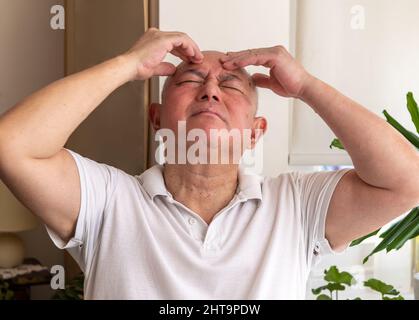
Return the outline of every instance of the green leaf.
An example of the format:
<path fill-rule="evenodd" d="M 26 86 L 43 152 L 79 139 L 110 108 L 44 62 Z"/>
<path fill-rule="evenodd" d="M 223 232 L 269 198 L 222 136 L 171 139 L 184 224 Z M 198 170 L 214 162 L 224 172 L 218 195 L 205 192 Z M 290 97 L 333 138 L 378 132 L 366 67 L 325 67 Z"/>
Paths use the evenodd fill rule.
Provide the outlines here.
<path fill-rule="evenodd" d="M 377 279 L 372 278 L 364 282 L 364 286 L 371 288 L 371 289 L 380 293 L 383 295 L 399 295 L 400 292 L 396 290 L 393 286 L 385 283 Z"/>
<path fill-rule="evenodd" d="M 413 208 L 404 218 L 397 221 L 390 226 L 387 230 L 380 234 L 379 238 L 384 238 L 405 219 L 409 218 L 409 219 L 413 220 L 415 216 L 417 216 L 419 213 L 419 207 L 415 207 L 417 208 Z"/>
<path fill-rule="evenodd" d="M 330 297 L 324 294 L 322 294 L 318 296 L 316 300 L 332 300 Z"/>
<path fill-rule="evenodd" d="M 402 220 L 399 222 L 397 224 L 391 231 L 389 231 L 383 239 L 374 249 L 368 256 L 364 258 L 363 262 L 364 264 L 368 261 L 369 257 L 378 252 L 387 248 L 387 246 L 395 240 L 405 229 L 409 227 L 409 225 L 419 214 L 419 207 L 416 207 Z"/>
<path fill-rule="evenodd" d="M 408 92 L 407 95 L 407 107 L 417 131 L 418 134 L 419 132 L 419 109 L 417 104 L 413 96 L 413 94 L 412 92 Z"/>
<path fill-rule="evenodd" d="M 393 298 L 387 297 L 383 297 L 383 300 L 405 300 L 402 296 L 398 296 Z"/>
<path fill-rule="evenodd" d="M 403 246 L 405 242 L 412 238 L 419 230 L 419 216 L 418 216 L 397 236 L 392 242 L 392 243 L 387 246 L 386 250 L 389 252 L 394 249 L 398 250 L 399 249 Z"/>
<path fill-rule="evenodd" d="M 419 230 L 410 238 L 413 239 L 419 236 Z"/>
<path fill-rule="evenodd" d="M 330 291 L 343 291 L 345 290 L 345 286 L 340 283 L 328 283 L 326 286 L 326 288 Z"/>
<path fill-rule="evenodd" d="M 330 145 L 329 147 L 331 150 L 333 146 L 334 147 L 344 150 L 345 150 L 344 146 L 342 144 L 339 139 L 337 139 L 335 138 Z"/>
<path fill-rule="evenodd" d="M 320 292 L 328 288 L 326 287 L 328 286 L 322 286 L 315 289 L 312 289 L 312 293 L 315 295 L 319 294 Z"/>
<path fill-rule="evenodd" d="M 384 238 L 391 232 L 396 228 L 397 228 L 399 224 L 402 220 L 398 221 L 394 223 L 385 231 L 379 235 L 380 238 Z"/>
<path fill-rule="evenodd" d="M 388 123 L 394 127 L 397 130 L 408 140 L 417 148 L 419 149 L 419 136 L 418 136 L 414 133 L 406 129 L 398 122 L 395 119 L 390 116 L 386 110 L 384 110 L 383 113 L 386 118 Z"/>
<path fill-rule="evenodd" d="M 324 271 L 325 275 L 324 279 L 329 282 L 332 282 L 342 284 L 346 284 L 349 286 L 356 281 L 354 280 L 353 276 L 350 273 L 346 272 L 339 272 L 339 271 L 336 266 L 331 266 L 329 269 Z"/>
<path fill-rule="evenodd" d="M 355 246 L 359 244 L 368 238 L 369 238 L 377 234 L 381 229 L 379 229 L 367 235 L 357 239 L 351 242 L 350 247 Z"/>

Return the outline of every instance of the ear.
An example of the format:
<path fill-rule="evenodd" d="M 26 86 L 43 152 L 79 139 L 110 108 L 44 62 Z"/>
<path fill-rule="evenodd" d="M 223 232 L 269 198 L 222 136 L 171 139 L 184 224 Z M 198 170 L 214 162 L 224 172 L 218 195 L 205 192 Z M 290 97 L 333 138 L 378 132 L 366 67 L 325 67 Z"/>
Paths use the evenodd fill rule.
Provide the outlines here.
<path fill-rule="evenodd" d="M 160 112 L 161 104 L 157 103 L 152 103 L 150 104 L 149 113 L 149 119 L 154 131 L 158 131 L 160 128 Z"/>
<path fill-rule="evenodd" d="M 251 144 L 250 149 L 254 149 L 256 145 L 259 140 L 265 133 L 267 129 L 267 122 L 266 118 L 262 117 L 255 117 L 254 120 L 252 128 L 251 139 Z"/>

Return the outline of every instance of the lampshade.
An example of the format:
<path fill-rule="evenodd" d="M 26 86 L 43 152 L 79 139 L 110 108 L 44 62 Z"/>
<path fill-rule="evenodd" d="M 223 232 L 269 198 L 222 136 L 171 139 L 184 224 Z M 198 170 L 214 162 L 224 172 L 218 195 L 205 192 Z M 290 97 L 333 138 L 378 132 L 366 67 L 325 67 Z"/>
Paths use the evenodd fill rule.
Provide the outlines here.
<path fill-rule="evenodd" d="M 33 229 L 38 225 L 38 221 L 35 216 L 18 201 L 2 181 L 0 179 L 0 232 L 18 232 Z"/>

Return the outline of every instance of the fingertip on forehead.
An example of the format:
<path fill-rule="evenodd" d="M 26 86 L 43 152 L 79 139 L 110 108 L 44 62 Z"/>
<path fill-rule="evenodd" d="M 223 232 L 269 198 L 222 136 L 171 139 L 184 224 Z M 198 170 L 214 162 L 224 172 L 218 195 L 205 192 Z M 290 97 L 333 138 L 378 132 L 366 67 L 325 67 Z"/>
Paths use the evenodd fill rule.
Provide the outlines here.
<path fill-rule="evenodd" d="M 211 62 L 216 63 L 222 66 L 224 70 L 233 71 L 224 68 L 222 58 L 228 56 L 226 52 L 217 51 L 213 50 L 209 50 L 205 51 L 201 51 L 204 57 L 203 61 L 200 63 L 196 63 L 189 61 L 181 61 L 176 67 L 176 71 L 172 76 L 172 77 L 177 75 L 180 71 L 192 66 L 198 66 L 204 64 L 211 64 Z M 234 69 L 233 72 L 241 73 L 247 76 L 250 76 L 246 69 L 241 67 L 240 68 Z"/>

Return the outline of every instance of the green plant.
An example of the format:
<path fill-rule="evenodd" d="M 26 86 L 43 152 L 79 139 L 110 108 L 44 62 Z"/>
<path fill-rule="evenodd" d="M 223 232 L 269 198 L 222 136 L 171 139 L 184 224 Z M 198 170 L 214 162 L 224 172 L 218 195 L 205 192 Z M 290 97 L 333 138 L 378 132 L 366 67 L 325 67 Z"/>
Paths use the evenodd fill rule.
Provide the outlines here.
<path fill-rule="evenodd" d="M 327 284 L 318 288 L 312 290 L 312 294 L 318 295 L 316 300 L 333 300 L 333 293 L 335 293 L 336 300 L 338 300 L 338 292 L 343 291 L 348 287 L 356 283 L 354 277 L 350 273 L 346 272 L 339 272 L 336 266 L 330 266 L 329 270 L 325 270 L 324 273 L 325 274 L 324 279 L 327 283 Z M 328 290 L 329 295 L 320 292 Z"/>
<path fill-rule="evenodd" d="M 382 300 L 403 300 L 405 299 L 401 296 L 399 291 L 398 291 L 392 286 L 381 281 L 377 279 L 372 278 L 367 281 L 364 282 L 364 286 L 368 287 L 375 291 L 379 292 L 381 295 Z M 393 296 L 398 296 L 393 298 L 387 297 L 388 295 Z"/>
<path fill-rule="evenodd" d="M 8 283 L 4 281 L 0 280 L 0 300 L 12 300 L 14 297 L 14 292 L 11 290 L 10 289 L 9 283 Z"/>
<path fill-rule="evenodd" d="M 349 273 L 344 271 L 340 272 L 336 266 L 331 266 L 328 270 L 324 270 L 324 279 L 327 283 L 327 284 L 312 290 L 312 294 L 317 295 L 317 300 L 334 300 L 333 298 L 338 301 L 338 292 L 346 290 L 347 288 L 356 283 L 355 278 Z M 374 278 L 368 280 L 363 282 L 364 286 L 380 293 L 382 300 L 405 300 L 400 294 L 394 287 Z M 361 300 L 361 298 L 357 297 L 352 300 Z M 329 295 L 322 293 L 324 291 L 328 291 Z M 387 297 L 389 296 L 397 296 L 395 297 Z"/>
<path fill-rule="evenodd" d="M 84 294 L 83 290 L 84 284 L 84 274 L 81 273 L 69 282 L 70 283 L 65 286 L 65 289 L 60 289 L 53 295 L 52 300 L 83 300 L 84 298 Z"/>
<path fill-rule="evenodd" d="M 369 258 L 374 254 L 385 249 L 387 253 L 393 250 L 399 250 L 408 240 L 416 238 L 419 234 L 419 206 L 411 210 L 408 215 L 396 222 L 388 229 L 379 235 L 382 240 L 373 250 L 368 256 L 364 258 L 363 263 L 366 263 Z M 419 136 L 416 134 L 406 129 L 398 122 L 384 109 L 383 113 L 386 118 L 387 122 L 391 125 L 418 149 L 419 149 Z M 407 107 L 418 134 L 419 134 L 419 109 L 412 93 L 410 91 L 407 95 Z M 369 234 L 353 241 L 349 246 L 353 246 L 357 245 L 366 239 L 379 233 L 381 228 Z M 338 139 L 334 139 L 329 148 L 335 147 L 340 149 L 344 149 L 344 147 Z"/>

